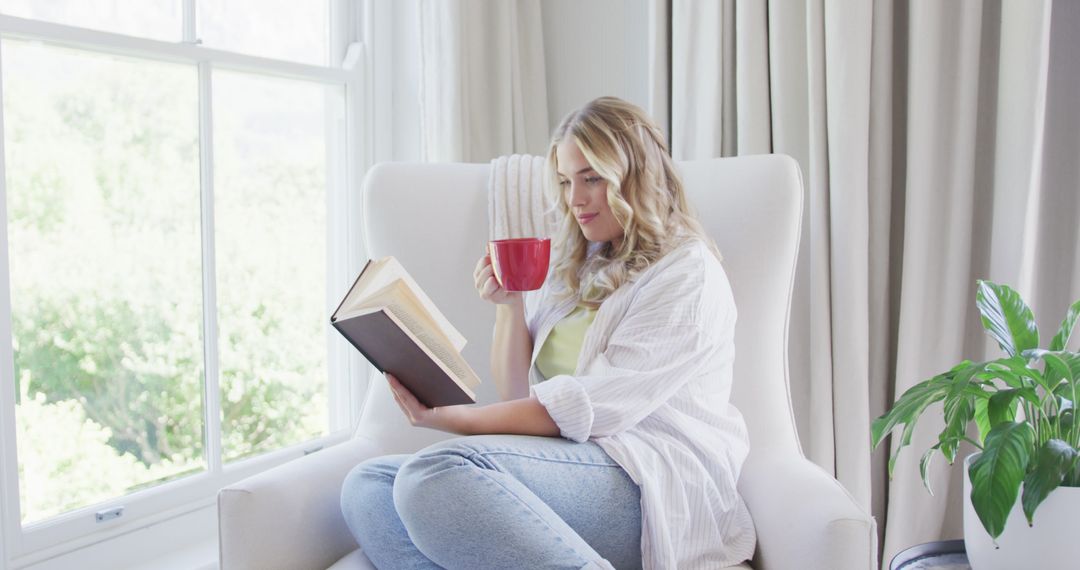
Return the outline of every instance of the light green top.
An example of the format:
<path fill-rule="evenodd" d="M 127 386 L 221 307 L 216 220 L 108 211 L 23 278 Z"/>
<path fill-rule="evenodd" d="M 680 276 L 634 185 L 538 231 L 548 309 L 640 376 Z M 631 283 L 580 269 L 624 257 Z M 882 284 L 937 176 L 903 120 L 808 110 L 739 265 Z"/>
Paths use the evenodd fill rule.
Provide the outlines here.
<path fill-rule="evenodd" d="M 576 309 L 556 324 L 547 337 L 536 359 L 536 366 L 545 379 L 561 374 L 573 374 L 576 370 L 579 356 L 586 333 L 596 314 L 596 309 L 590 309 L 579 305 Z"/>

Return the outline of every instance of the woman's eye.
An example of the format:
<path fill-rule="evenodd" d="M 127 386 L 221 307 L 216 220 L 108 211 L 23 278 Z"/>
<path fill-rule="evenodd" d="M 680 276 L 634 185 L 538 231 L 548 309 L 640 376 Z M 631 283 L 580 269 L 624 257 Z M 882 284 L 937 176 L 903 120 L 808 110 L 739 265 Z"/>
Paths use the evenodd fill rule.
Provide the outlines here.
<path fill-rule="evenodd" d="M 559 186 L 564 187 L 568 186 L 570 182 L 568 181 L 570 180 L 560 180 L 559 182 Z"/>
<path fill-rule="evenodd" d="M 594 184 L 598 183 L 603 180 L 602 177 L 596 176 L 592 176 L 594 177 L 589 177 L 585 178 L 585 181 L 590 184 Z"/>

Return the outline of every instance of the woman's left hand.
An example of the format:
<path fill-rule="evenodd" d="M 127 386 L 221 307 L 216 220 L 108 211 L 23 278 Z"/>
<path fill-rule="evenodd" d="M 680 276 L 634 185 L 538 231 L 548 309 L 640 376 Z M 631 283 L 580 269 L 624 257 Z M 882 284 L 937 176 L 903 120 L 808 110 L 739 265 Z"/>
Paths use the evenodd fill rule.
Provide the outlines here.
<path fill-rule="evenodd" d="M 471 408 L 461 405 L 430 408 L 419 401 L 406 386 L 390 373 L 385 374 L 395 399 L 413 426 L 430 428 L 462 435 L 468 435 L 466 426 Z"/>

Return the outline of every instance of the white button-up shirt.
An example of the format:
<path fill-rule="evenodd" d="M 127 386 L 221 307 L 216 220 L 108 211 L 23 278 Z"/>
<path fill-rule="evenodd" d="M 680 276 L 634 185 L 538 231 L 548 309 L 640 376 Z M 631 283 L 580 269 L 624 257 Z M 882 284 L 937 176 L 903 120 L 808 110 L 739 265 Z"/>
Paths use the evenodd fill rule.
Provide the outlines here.
<path fill-rule="evenodd" d="M 750 515 L 735 486 L 750 445 L 743 417 L 730 402 L 736 311 L 730 286 L 721 264 L 701 240 L 693 240 L 675 249 L 613 293 L 601 306 L 584 340 L 575 373 L 544 379 L 535 366 L 536 357 L 552 327 L 574 308 L 574 300 L 556 302 L 552 290 L 562 286 L 551 274 L 542 289 L 525 295 L 525 316 L 534 344 L 530 375 L 531 393 L 539 399 L 566 438 L 580 443 L 591 439 L 607 452 L 640 487 L 642 515 L 641 549 L 645 569 L 712 569 L 735 565 L 753 556 L 756 536 Z"/>

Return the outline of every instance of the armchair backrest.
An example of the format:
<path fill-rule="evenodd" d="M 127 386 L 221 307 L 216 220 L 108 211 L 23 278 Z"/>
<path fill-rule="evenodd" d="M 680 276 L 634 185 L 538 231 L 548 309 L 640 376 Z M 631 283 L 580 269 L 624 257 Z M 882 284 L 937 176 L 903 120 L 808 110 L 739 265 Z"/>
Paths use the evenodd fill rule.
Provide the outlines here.
<path fill-rule="evenodd" d="M 679 162 L 692 205 L 722 252 L 739 314 L 736 329 L 736 357 L 732 398 L 748 422 L 752 453 L 778 447 L 799 450 L 789 395 L 787 376 L 787 337 L 794 272 L 801 223 L 802 187 L 797 162 L 779 154 Z M 480 403 L 496 402 L 498 397 L 490 377 L 489 360 L 494 309 L 479 299 L 473 287 L 472 270 L 484 252 L 487 235 L 487 183 L 490 165 L 450 163 L 386 163 L 373 167 L 363 185 L 363 217 L 368 255 L 373 258 L 395 255 L 457 328 L 470 340 L 463 354 L 484 381 L 478 394 Z M 380 377 L 371 383 L 357 434 L 380 443 L 388 453 L 413 451 L 450 435 L 409 426 Z"/>
<path fill-rule="evenodd" d="M 751 156 L 680 162 L 679 166 L 689 198 L 706 230 L 716 241 L 723 257 L 723 266 L 731 284 L 738 313 L 732 400 L 747 421 L 752 453 L 779 448 L 800 453 L 789 392 L 788 367 L 788 328 L 802 214 L 802 181 L 797 161 L 785 155 L 756 155 Z"/>

